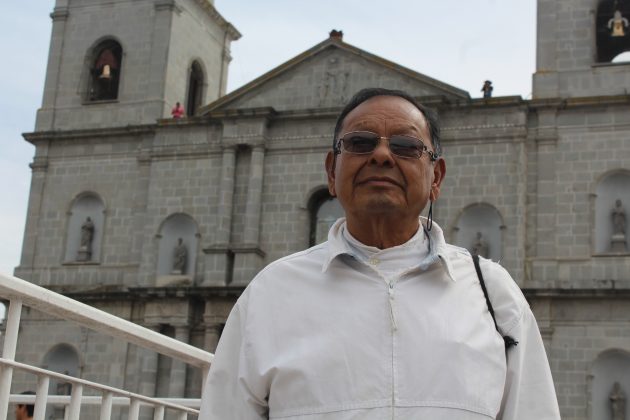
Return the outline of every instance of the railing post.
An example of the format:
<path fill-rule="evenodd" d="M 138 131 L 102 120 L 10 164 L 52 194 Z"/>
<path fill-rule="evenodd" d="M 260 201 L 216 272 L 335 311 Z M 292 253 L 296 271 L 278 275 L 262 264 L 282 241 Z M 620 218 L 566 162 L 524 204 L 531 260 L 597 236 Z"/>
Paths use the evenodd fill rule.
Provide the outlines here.
<path fill-rule="evenodd" d="M 22 301 L 18 299 L 10 301 L 7 319 L 7 326 L 4 339 L 3 358 L 14 361 L 15 356 L 22 305 Z M 7 419 L 9 400 L 13 369 L 8 366 L 4 366 L 0 372 L 0 419 Z"/>
<path fill-rule="evenodd" d="M 153 420 L 163 420 L 164 418 L 165 411 L 165 407 L 163 406 L 156 406 L 154 410 L 154 413 Z"/>
<path fill-rule="evenodd" d="M 81 404 L 83 385 L 75 383 L 72 384 L 72 389 L 70 405 L 67 410 L 68 414 L 68 420 L 79 420 Z"/>
<path fill-rule="evenodd" d="M 100 414 L 100 420 L 111 420 L 111 416 L 113 401 L 113 397 L 111 392 L 104 392 L 102 398 Z"/>
<path fill-rule="evenodd" d="M 140 408 L 140 401 L 136 399 L 132 399 L 129 410 L 129 414 L 128 419 L 131 420 L 138 420 L 139 416 Z"/>
<path fill-rule="evenodd" d="M 47 402 L 49 386 L 49 376 L 40 376 L 38 379 L 35 404 L 34 411 L 33 420 L 44 420 Z"/>
<path fill-rule="evenodd" d="M 185 412 L 181 412 L 178 417 L 178 420 L 187 420 L 188 416 L 189 415 Z"/>

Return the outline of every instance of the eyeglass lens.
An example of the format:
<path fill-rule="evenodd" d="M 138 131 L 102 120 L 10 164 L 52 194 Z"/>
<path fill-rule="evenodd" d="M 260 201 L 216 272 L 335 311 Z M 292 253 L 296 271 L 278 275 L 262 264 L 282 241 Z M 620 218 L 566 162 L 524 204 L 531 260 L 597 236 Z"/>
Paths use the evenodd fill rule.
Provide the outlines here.
<path fill-rule="evenodd" d="M 377 134 L 369 132 L 354 132 L 344 135 L 341 139 L 344 150 L 350 153 L 359 154 L 365 154 L 373 152 L 376 148 L 381 138 Z M 401 135 L 394 135 L 389 138 L 389 147 L 392 153 L 400 157 L 413 158 L 419 158 L 422 154 L 425 148 L 424 144 L 418 139 L 412 137 Z"/>

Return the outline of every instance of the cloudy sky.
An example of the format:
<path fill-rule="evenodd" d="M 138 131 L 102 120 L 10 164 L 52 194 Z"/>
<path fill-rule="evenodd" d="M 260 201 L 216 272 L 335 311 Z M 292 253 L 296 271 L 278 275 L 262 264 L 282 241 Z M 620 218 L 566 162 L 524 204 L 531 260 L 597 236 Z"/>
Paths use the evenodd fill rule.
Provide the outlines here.
<path fill-rule="evenodd" d="M 238 28 L 244 36 L 233 45 L 228 90 L 233 90 L 324 40 L 331 29 L 343 30 L 345 42 L 467 91 L 474 97 L 479 97 L 483 80 L 491 79 L 495 87 L 494 96 L 519 95 L 528 99 L 531 95 L 531 76 L 535 68 L 535 0 L 392 0 L 386 1 L 364 0 L 216 0 L 215 5 L 221 14 Z M 29 0 L 21 2 L 3 2 L 0 18 L 0 37 L 3 41 L 3 63 L 0 67 L 0 261 L 0 272 L 10 274 L 19 263 L 30 182 L 29 164 L 35 149 L 21 138 L 21 133 L 33 131 L 36 111 L 41 102 L 51 27 L 49 15 L 55 5 L 53 0 Z"/>

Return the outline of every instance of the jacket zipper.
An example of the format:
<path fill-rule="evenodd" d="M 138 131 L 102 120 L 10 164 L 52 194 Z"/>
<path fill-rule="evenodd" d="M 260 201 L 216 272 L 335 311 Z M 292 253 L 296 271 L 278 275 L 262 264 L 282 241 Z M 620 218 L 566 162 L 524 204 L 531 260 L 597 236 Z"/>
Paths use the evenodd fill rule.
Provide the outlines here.
<path fill-rule="evenodd" d="M 394 279 L 391 279 L 388 284 L 388 299 L 390 311 L 391 329 L 391 376 L 392 380 L 391 393 L 391 419 L 394 420 L 395 416 L 395 371 L 395 353 L 394 349 L 395 333 L 397 329 L 396 319 L 395 315 L 394 306 Z"/>

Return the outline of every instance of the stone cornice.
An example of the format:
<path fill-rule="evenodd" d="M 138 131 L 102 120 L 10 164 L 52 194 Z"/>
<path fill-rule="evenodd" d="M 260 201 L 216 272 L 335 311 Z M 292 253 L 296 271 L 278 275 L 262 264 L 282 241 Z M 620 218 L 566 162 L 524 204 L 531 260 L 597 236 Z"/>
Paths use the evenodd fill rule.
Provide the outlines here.
<path fill-rule="evenodd" d="M 66 21 L 69 16 L 69 9 L 66 7 L 56 7 L 50 15 L 50 17 L 53 21 Z"/>
<path fill-rule="evenodd" d="M 623 289 L 615 288 L 584 288 L 580 289 L 551 288 L 523 288 L 522 291 L 527 298 L 532 298 L 573 299 L 600 299 L 604 298 L 609 299 L 630 299 L 630 288 Z"/>
<path fill-rule="evenodd" d="M 146 134 L 154 134 L 156 130 L 156 124 L 149 125 L 131 125 L 122 127 L 104 128 L 89 129 L 69 130 L 39 131 L 26 133 L 22 134 L 25 140 L 33 144 L 43 141 L 49 141 L 73 139 L 90 139 L 106 137 L 124 136 Z"/>
<path fill-rule="evenodd" d="M 221 28 L 229 35 L 232 40 L 237 40 L 241 38 L 241 33 L 229 22 L 219 13 L 210 1 L 206 0 L 195 0 L 198 5 L 214 20 L 218 23 Z"/>

